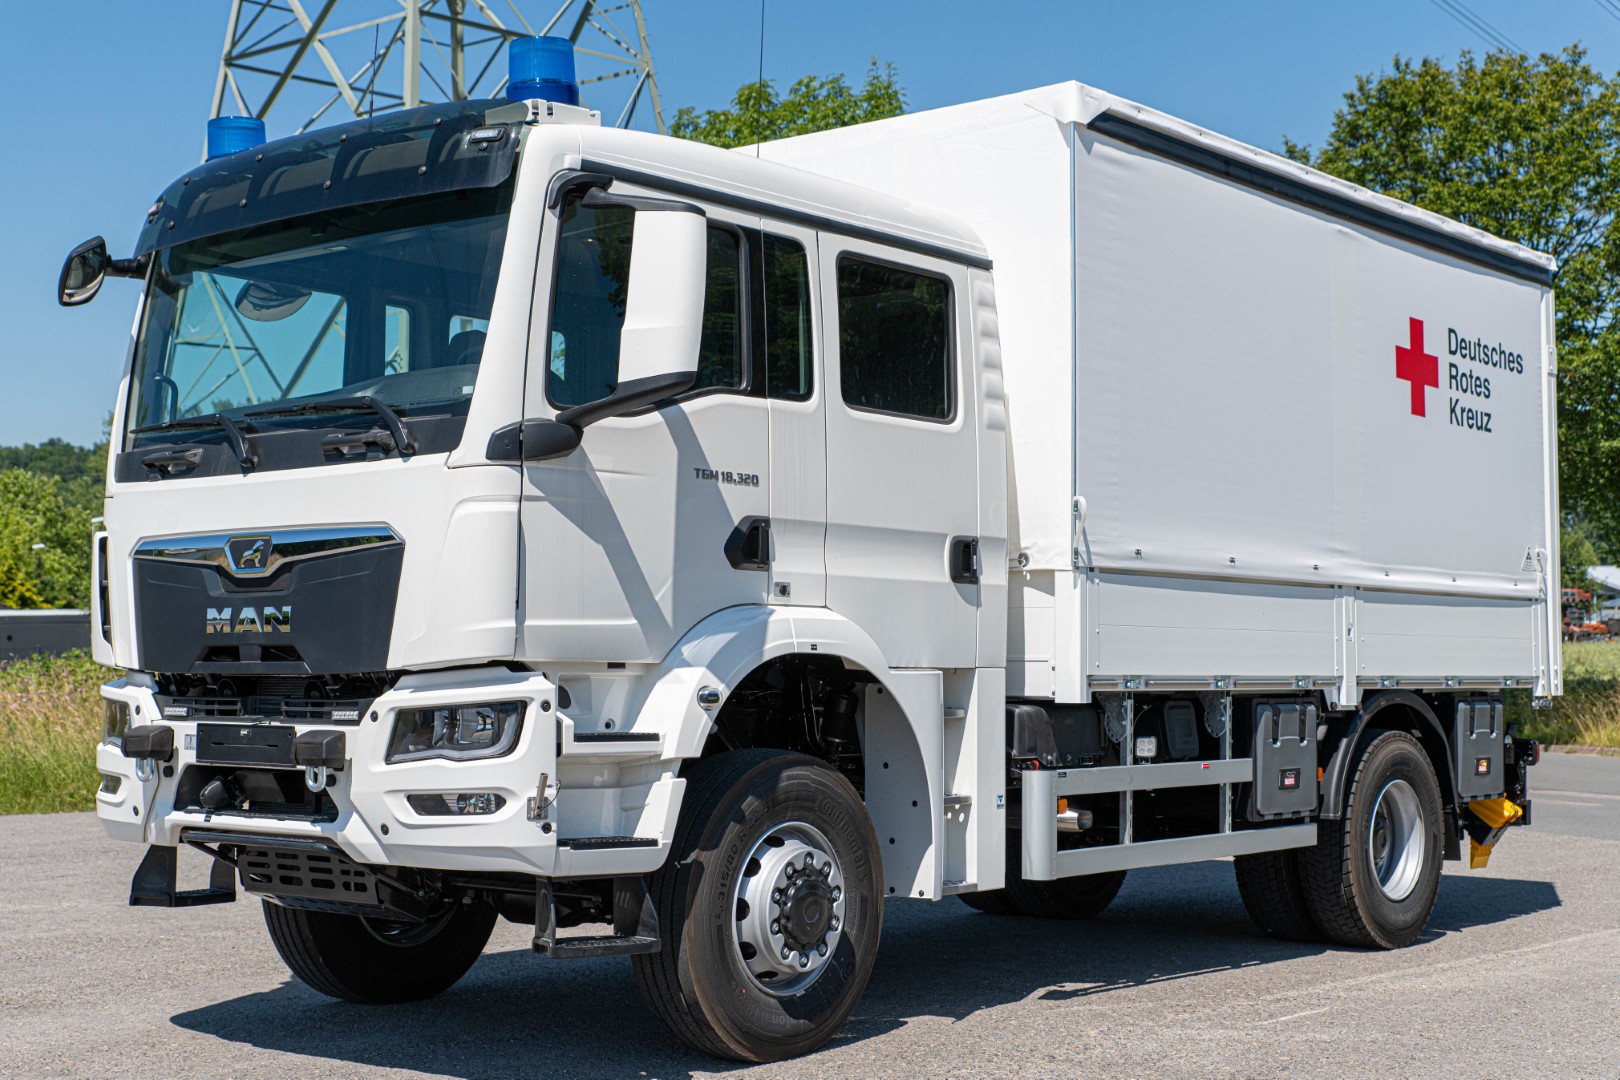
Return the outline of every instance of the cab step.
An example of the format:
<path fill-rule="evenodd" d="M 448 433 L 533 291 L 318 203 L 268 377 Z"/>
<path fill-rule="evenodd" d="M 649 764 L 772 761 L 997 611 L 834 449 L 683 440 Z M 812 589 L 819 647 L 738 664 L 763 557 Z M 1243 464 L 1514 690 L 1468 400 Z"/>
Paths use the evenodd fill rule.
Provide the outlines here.
<path fill-rule="evenodd" d="M 555 959 L 581 959 L 654 953 L 660 949 L 657 914 L 642 876 L 613 878 L 613 934 L 560 938 L 556 937 L 555 903 L 551 880 L 541 878 L 536 885 L 535 929 L 532 944 L 533 951 Z"/>

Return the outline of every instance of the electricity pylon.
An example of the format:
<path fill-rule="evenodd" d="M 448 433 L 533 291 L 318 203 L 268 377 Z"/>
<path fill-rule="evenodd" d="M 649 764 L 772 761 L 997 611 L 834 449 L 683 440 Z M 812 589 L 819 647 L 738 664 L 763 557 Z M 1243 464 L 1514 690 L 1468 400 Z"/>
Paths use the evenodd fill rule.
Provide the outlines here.
<path fill-rule="evenodd" d="M 583 103 L 610 116 L 611 86 L 629 88 L 616 117 L 617 126 L 629 126 L 644 93 L 650 100 L 656 130 L 666 129 L 640 0 L 562 0 L 547 22 L 530 22 L 511 0 L 424 0 L 231 0 L 228 24 L 210 114 L 264 117 L 291 96 L 307 102 L 310 113 L 295 131 L 307 130 L 338 104 L 357 117 L 427 101 L 501 96 L 506 85 L 505 44 L 515 36 L 563 34 L 575 43 Z M 631 27 L 627 32 L 614 23 L 615 15 Z"/>

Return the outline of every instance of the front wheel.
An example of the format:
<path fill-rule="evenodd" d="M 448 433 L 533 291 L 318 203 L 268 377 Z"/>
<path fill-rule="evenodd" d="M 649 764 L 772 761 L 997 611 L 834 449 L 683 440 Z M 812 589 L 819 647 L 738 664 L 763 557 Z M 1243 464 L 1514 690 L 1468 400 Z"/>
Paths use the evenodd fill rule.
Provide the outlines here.
<path fill-rule="evenodd" d="M 634 957 L 636 976 L 654 1013 L 682 1042 L 703 1053 L 749 1062 L 773 1061 L 808 1053 L 828 1041 L 845 1022 L 866 986 L 876 955 L 882 920 L 882 872 L 876 839 L 861 800 L 847 780 L 811 757 L 768 750 L 743 750 L 698 761 L 686 769 L 687 787 L 669 859 L 648 883 L 659 914 L 660 951 Z"/>
<path fill-rule="evenodd" d="M 1320 821 L 1318 844 L 1299 850 L 1300 881 L 1308 909 L 1317 927 L 1331 940 L 1349 946 L 1390 949 L 1408 946 L 1423 931 L 1437 899 L 1443 855 L 1443 823 L 1439 783 L 1426 752 L 1411 734 L 1390 730 L 1371 740 L 1356 767 L 1342 821 Z"/>
<path fill-rule="evenodd" d="M 273 944 L 292 973 L 315 990 L 332 997 L 360 1003 L 389 1004 L 422 1000 L 436 995 L 455 983 L 475 962 L 490 937 L 496 917 L 495 907 L 485 902 L 462 903 L 448 898 L 442 907 L 422 923 L 405 923 L 347 914 L 289 908 L 264 900 L 264 917 Z"/>

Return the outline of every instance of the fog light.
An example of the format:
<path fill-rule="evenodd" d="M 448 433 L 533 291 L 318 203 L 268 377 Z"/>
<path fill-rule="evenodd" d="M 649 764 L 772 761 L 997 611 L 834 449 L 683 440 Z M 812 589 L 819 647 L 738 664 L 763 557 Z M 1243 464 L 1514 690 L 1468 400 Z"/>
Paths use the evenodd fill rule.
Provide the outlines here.
<path fill-rule="evenodd" d="M 102 772 L 99 792 L 115 796 L 121 788 L 122 777 L 116 774 Z"/>
<path fill-rule="evenodd" d="M 1156 736 L 1144 736 L 1135 738 L 1134 749 L 1134 756 L 1138 759 L 1151 759 L 1157 756 L 1158 742 Z"/>
<path fill-rule="evenodd" d="M 518 701 L 400 710 L 396 715 L 386 759 L 390 763 L 438 758 L 454 760 L 497 757 L 509 753 L 515 747 L 525 710 L 525 702 Z"/>
<path fill-rule="evenodd" d="M 452 793 L 412 794 L 407 796 L 407 800 L 412 809 L 419 814 L 426 816 L 480 815 L 495 813 L 505 805 L 505 799 L 498 793 L 482 792 L 478 793 Z"/>

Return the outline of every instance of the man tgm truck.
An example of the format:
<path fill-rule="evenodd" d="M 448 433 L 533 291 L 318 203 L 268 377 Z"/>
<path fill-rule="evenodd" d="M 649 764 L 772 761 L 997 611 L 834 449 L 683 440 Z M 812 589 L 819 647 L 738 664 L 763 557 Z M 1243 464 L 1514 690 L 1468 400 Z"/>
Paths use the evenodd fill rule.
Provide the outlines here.
<path fill-rule="evenodd" d="M 957 897 L 980 912 L 1082 920 L 1104 910 L 1131 869 L 1231 856 L 1247 910 L 1272 935 L 1374 948 L 1407 946 L 1424 930 L 1448 859 L 1483 864 L 1506 828 L 1529 823 L 1526 775 L 1538 749 L 1503 726 L 1503 690 L 1557 695 L 1560 678 L 1551 259 L 1075 82 L 734 152 L 600 124 L 565 92 L 411 108 L 262 144 L 249 125 L 155 200 L 130 258 L 84 244 L 63 269 L 63 302 L 85 301 L 108 275 L 140 278 L 144 290 L 117 402 L 103 532 L 95 538 L 94 655 L 127 673 L 106 686 L 98 813 L 112 836 L 144 845 L 130 903 L 176 907 L 259 897 L 274 945 L 299 979 L 341 1000 L 396 1003 L 442 992 L 475 962 L 498 917 L 533 926 L 533 949 L 553 959 L 630 955 L 651 1011 L 691 1048 L 758 1062 L 815 1050 L 849 1018 L 873 969 L 887 900 Z M 207 887 L 180 887 L 180 848 L 206 854 Z"/>

